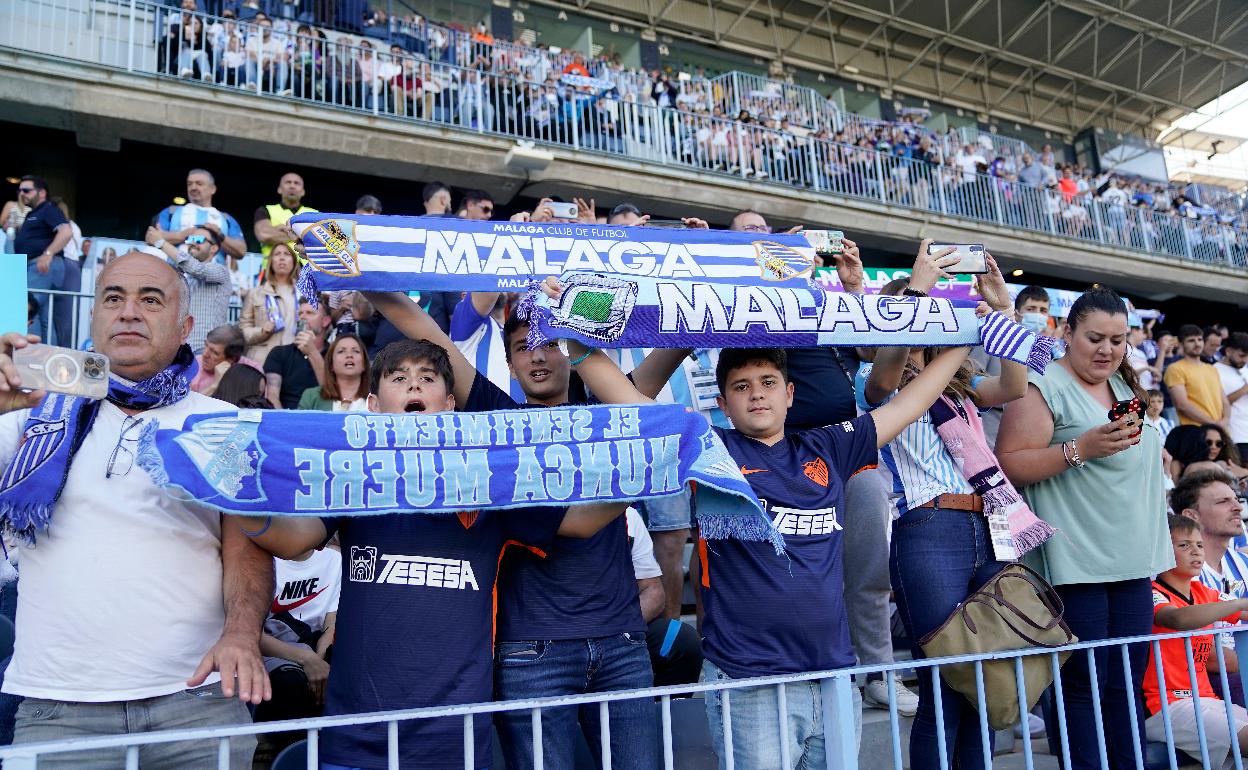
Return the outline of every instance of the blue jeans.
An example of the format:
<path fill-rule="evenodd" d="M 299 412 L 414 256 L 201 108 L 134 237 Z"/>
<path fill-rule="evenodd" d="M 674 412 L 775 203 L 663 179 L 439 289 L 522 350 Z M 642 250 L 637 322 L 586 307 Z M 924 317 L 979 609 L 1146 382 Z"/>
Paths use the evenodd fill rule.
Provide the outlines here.
<path fill-rule="evenodd" d="M 65 259 L 59 255 L 52 259 L 49 270 L 46 274 L 38 272 L 37 265 L 38 259 L 27 259 L 27 284 L 28 292 L 33 292 L 37 289 L 52 289 L 63 282 L 65 273 Z M 44 292 L 35 292 L 34 295 L 38 308 L 36 319 L 30 326 L 29 333 L 39 335 L 44 342 L 51 342 L 51 332 L 49 324 L 49 299 L 50 295 Z"/>
<path fill-rule="evenodd" d="M 732 723 L 732 752 L 734 767 L 738 770 L 775 770 L 781 758 L 778 699 L 775 685 L 755 688 L 737 688 L 731 690 L 729 706 Z M 827 766 L 822 690 L 820 682 L 812 680 L 785 684 L 787 719 L 785 739 L 788 743 L 791 766 L 781 770 L 808 770 L 821 769 Z M 715 690 L 704 693 L 709 729 L 721 770 L 727 767 L 721 691 Z M 856 746 L 861 744 L 861 696 L 858 687 L 851 687 L 856 735 Z M 703 663 L 702 682 L 729 681 L 730 677 L 708 660 Z"/>
<path fill-rule="evenodd" d="M 924 658 L 917 641 L 946 622 L 959 603 L 1007 565 L 995 560 L 986 520 L 982 514 L 943 508 L 914 508 L 893 522 L 890 569 L 898 611 L 911 640 L 914 659 Z M 946 754 L 950 767 L 971 770 L 985 766 L 977 709 L 941 680 L 941 692 Z M 919 669 L 919 705 L 910 737 L 911 770 L 927 770 L 940 767 L 933 685 L 929 668 Z"/>
<path fill-rule="evenodd" d="M 88 331 L 85 327 L 84 321 L 89 318 L 89 314 L 81 314 L 77 312 L 82 305 L 82 301 L 79 297 L 57 296 L 52 307 L 52 323 L 55 334 L 56 345 L 73 348 L 78 348 L 78 339 L 87 335 Z M 64 270 L 61 280 L 53 287 L 58 290 L 77 292 L 81 290 L 81 262 L 71 259 L 62 259 Z M 76 315 L 81 319 L 75 337 L 74 330 L 74 319 Z"/>
<path fill-rule="evenodd" d="M 1121 637 L 1146 635 L 1152 632 L 1153 610 L 1150 579 L 1141 579 L 1093 584 L 1068 584 L 1055 587 L 1065 606 L 1065 620 L 1076 637 L 1084 642 Z M 1141 687 L 1149 653 L 1147 644 L 1128 645 L 1132 682 L 1126 682 L 1119 647 L 1096 648 L 1095 658 L 1097 669 L 1096 696 L 1101 702 L 1109 770 L 1123 770 L 1136 767 L 1131 736 L 1131 719 L 1136 721 L 1140 735 L 1144 736 Z M 1073 653 L 1061 670 L 1072 770 L 1092 770 L 1101 768 L 1092 705 L 1093 689 L 1086 651 Z M 1127 686 L 1133 689 L 1136 709 L 1133 714 L 1128 708 Z M 1050 735 L 1057 735 L 1057 724 L 1052 724 Z"/>
<path fill-rule="evenodd" d="M 603 692 L 651 687 L 653 678 L 645 633 L 627 633 L 604 637 L 572 640 L 499 642 L 496 647 L 495 689 L 498 700 L 509 700 Z M 659 765 L 657 713 L 651 697 L 612 701 L 609 708 L 612 769 L 651 770 Z M 582 733 L 600 767 L 601 727 L 597 703 L 584 706 L 542 710 L 543 766 L 552 770 L 573 770 L 578 731 Z M 497 713 L 495 723 L 508 770 L 523 770 L 533 767 L 533 740 L 531 712 L 521 710 Z"/>

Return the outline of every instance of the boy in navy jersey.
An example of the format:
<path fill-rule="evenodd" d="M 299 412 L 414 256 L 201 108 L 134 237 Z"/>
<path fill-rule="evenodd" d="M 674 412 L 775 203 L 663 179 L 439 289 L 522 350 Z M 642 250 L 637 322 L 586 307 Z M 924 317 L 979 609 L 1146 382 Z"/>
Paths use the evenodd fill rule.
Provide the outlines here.
<path fill-rule="evenodd" d="M 589 539 L 558 537 L 543 554 L 512 548 L 500 564 L 494 682 L 499 701 L 652 687 L 653 674 L 624 519 L 619 517 Z M 457 382 L 472 383 L 460 402 L 467 412 L 562 405 L 579 397 L 570 395 L 570 362 L 555 344 L 532 350 L 526 344 L 528 324 L 513 316 L 507 319 L 502 334 L 507 364 L 527 400 L 520 404 L 474 367 L 424 312 L 401 295 L 369 295 L 386 317 L 408 336 L 425 338 L 446 348 Z M 613 701 L 609 709 L 612 766 L 620 770 L 650 770 L 659 764 L 657 715 L 649 698 Z M 575 750 L 582 731 L 595 757 L 600 751 L 600 713 L 598 707 L 543 709 L 542 733 L 545 767 L 568 768 L 575 763 Z M 533 765 L 532 717 L 524 710 L 497 713 L 495 720 L 508 770 L 525 770 Z M 647 400 L 661 389 L 688 351 L 662 350 L 653 352 L 633 371 L 637 399 Z"/>
<path fill-rule="evenodd" d="M 705 611 L 703 624 L 704 680 L 720 680 L 827 670 L 855 665 L 844 601 L 841 533 L 844 483 L 852 474 L 877 464 L 877 450 L 930 408 L 968 354 L 968 348 L 947 348 L 891 403 L 857 419 L 810 430 L 785 432 L 785 418 L 795 395 L 787 376 L 785 351 L 778 349 L 725 349 L 715 370 L 721 393 L 719 405 L 733 422 L 733 430 L 715 429 L 786 540 L 787 554 L 777 556 L 770 544 L 732 540 L 698 541 L 702 563 L 700 590 Z M 786 735 L 777 734 L 777 693 L 773 686 L 731 691 L 732 745 L 726 747 L 719 694 L 707 693 L 707 714 L 721 769 L 730 750 L 736 767 L 742 770 L 774 770 L 781 755 L 780 740 L 788 742 L 792 767 L 823 767 L 826 762 L 820 691 L 817 682 L 786 685 L 788 721 Z M 628 399 L 631 386 L 604 354 L 591 354 L 576 369 L 605 400 Z"/>
<path fill-rule="evenodd" d="M 321 545 L 337 532 L 343 555 L 343 575 L 334 660 L 326 695 L 326 716 L 491 701 L 494 603 L 498 566 L 506 546 L 516 545 L 536 551 L 548 549 L 557 537 L 589 538 L 616 519 L 626 506 L 622 503 L 449 515 L 403 514 L 342 518 L 251 517 L 244 524 L 253 535 L 255 542 L 282 559 Z M 445 350 L 432 342 L 404 340 L 387 345 L 373 362 L 369 411 L 387 413 L 451 411 L 456 407 L 456 374 Z M 463 768 L 463 722 L 459 717 L 399 722 L 399 760 L 405 770 Z M 383 723 L 325 730 L 321 739 L 322 769 L 362 768 L 380 770 L 387 768 L 387 726 Z M 489 766 L 488 717 L 475 720 L 477 768 Z"/>

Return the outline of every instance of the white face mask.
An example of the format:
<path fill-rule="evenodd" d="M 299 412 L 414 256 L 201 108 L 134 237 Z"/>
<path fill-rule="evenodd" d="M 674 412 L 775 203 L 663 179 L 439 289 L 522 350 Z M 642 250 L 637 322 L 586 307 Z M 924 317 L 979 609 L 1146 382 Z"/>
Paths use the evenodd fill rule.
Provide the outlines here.
<path fill-rule="evenodd" d="M 1047 314 L 1031 312 L 1022 314 L 1019 323 L 1025 328 L 1033 332 L 1038 334 L 1047 328 L 1048 318 Z"/>

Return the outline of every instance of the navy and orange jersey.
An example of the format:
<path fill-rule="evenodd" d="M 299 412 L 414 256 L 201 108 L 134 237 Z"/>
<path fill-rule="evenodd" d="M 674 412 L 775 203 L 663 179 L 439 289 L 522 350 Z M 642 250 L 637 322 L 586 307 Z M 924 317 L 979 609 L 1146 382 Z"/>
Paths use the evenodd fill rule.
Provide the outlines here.
<path fill-rule="evenodd" d="M 396 514 L 323 520 L 331 535 L 336 531 L 341 541 L 343 572 L 333 664 L 327 688 L 326 715 L 482 702 L 492 700 L 493 627 L 497 600 L 497 576 L 503 552 L 513 543 L 545 551 L 553 542 L 566 510 L 561 508 L 529 508 L 522 511 L 491 511 L 454 515 Z M 404 768 L 463 768 L 463 720 L 458 718 L 411 720 L 399 723 L 400 766 Z M 359 768 L 387 768 L 385 724 L 355 726 L 323 731 L 321 753 L 328 762 Z M 489 758 L 489 719 L 477 719 L 476 724 L 476 754 L 483 767 Z"/>
<path fill-rule="evenodd" d="M 703 650 L 705 657 L 733 678 L 833 669 L 854 665 L 845 606 L 842 553 L 845 480 L 878 462 L 874 419 L 866 414 L 857 419 L 810 430 L 789 432 L 771 447 L 733 430 L 715 429 L 785 540 L 787 552 L 778 556 L 770 543 L 717 540 L 698 544 L 703 564 L 701 589 L 705 609 Z"/>

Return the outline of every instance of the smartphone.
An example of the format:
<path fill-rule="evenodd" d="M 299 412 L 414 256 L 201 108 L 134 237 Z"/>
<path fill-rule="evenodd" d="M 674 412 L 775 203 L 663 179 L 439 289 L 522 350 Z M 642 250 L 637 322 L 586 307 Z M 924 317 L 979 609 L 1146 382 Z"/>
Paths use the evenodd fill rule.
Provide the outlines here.
<path fill-rule="evenodd" d="M 558 219 L 573 220 L 577 219 L 579 214 L 577 204 L 573 202 L 558 202 L 552 201 L 545 204 L 551 209 L 554 217 Z"/>
<path fill-rule="evenodd" d="M 843 253 L 844 249 L 843 243 L 844 235 L 842 231 L 834 230 L 803 230 L 802 234 L 814 248 L 816 255 L 827 258 L 834 258 Z"/>
<path fill-rule="evenodd" d="M 657 220 L 651 219 L 646 221 L 644 226 L 653 228 L 668 229 L 688 229 L 682 220 Z"/>
<path fill-rule="evenodd" d="M 1116 401 L 1108 412 L 1108 421 L 1113 422 L 1131 413 L 1137 413 L 1141 429 L 1136 431 L 1132 437 L 1138 436 L 1141 432 L 1145 414 L 1145 410 L 1142 404 L 1138 398 Z"/>
<path fill-rule="evenodd" d="M 25 390 L 43 390 L 100 400 L 107 396 L 109 379 L 109 360 L 103 354 L 41 344 L 35 344 L 13 351 L 12 358 L 21 380 L 21 388 Z"/>
<path fill-rule="evenodd" d="M 985 255 L 985 248 L 983 244 L 942 244 L 934 243 L 929 246 L 929 255 L 933 255 L 949 248 L 957 249 L 951 256 L 958 256 L 959 262 L 945 268 L 946 272 L 954 274 L 984 274 L 988 273 Z"/>

